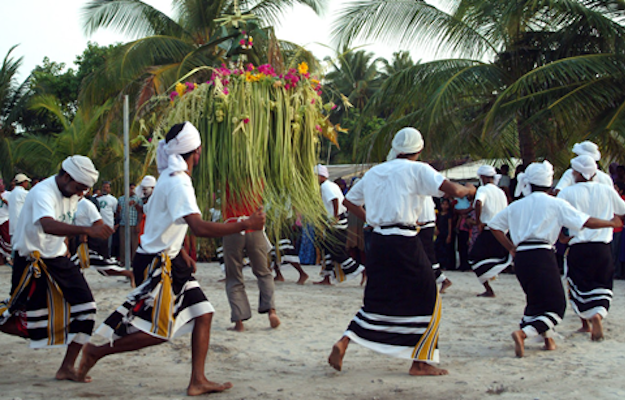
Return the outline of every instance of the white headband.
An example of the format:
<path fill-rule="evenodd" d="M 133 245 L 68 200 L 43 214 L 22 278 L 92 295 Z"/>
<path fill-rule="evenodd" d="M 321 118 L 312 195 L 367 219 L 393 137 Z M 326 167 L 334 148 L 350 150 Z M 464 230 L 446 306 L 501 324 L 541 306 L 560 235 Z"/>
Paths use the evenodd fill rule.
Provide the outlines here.
<path fill-rule="evenodd" d="M 421 134 L 417 129 L 410 127 L 406 127 L 397 132 L 392 142 L 392 147 L 387 156 L 387 161 L 396 159 L 399 154 L 412 154 L 420 152 L 424 146 L 424 141 Z"/>
<path fill-rule="evenodd" d="M 77 182 L 89 187 L 92 187 L 98 181 L 99 174 L 92 161 L 87 157 L 79 155 L 67 157 L 62 163 L 62 169 L 69 174 L 71 178 Z"/>
<path fill-rule="evenodd" d="M 587 155 L 581 155 L 571 160 L 571 165 L 572 169 L 580 173 L 585 179 L 590 180 L 596 173 L 597 169 L 597 165 L 595 161 L 591 156 Z"/>
<path fill-rule="evenodd" d="M 601 158 L 601 154 L 599 151 L 598 146 L 594 143 L 589 141 L 585 141 L 581 143 L 577 143 L 573 146 L 572 151 L 579 156 L 580 155 L 588 155 L 592 157 L 595 161 L 599 161 Z"/>
<path fill-rule="evenodd" d="M 186 171 L 188 167 L 185 161 L 181 155 L 186 154 L 197 149 L 201 146 L 201 139 L 199 131 L 191 123 L 187 121 L 180 132 L 172 139 L 168 143 L 164 140 L 159 141 L 159 145 L 157 149 L 157 167 L 159 173 L 168 168 L 172 169 L 175 172 L 182 171 Z"/>
<path fill-rule="evenodd" d="M 319 164 L 314 167 L 314 173 L 318 175 L 327 178 L 329 178 L 329 172 L 326 166 Z"/>
<path fill-rule="evenodd" d="M 541 163 L 531 163 L 526 169 L 524 173 L 520 173 L 517 178 L 517 186 L 515 192 L 515 197 L 518 197 L 522 192 L 525 197 L 531 194 L 531 185 L 546 187 L 551 187 L 553 180 L 553 165 L 548 161 L 546 160 Z"/>

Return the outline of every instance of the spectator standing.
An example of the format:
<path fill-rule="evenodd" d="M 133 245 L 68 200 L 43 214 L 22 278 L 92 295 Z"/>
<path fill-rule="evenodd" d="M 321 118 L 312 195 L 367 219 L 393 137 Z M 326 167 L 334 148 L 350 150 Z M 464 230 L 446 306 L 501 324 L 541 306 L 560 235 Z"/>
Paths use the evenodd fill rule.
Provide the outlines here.
<path fill-rule="evenodd" d="M 130 196 L 128 200 L 129 212 L 129 220 L 126 222 L 126 203 L 125 196 L 121 196 L 118 200 L 117 212 L 120 217 L 120 260 L 124 265 L 126 252 L 130 250 L 130 260 L 134 258 L 138 244 L 138 235 L 139 229 L 138 224 L 140 217 L 142 202 L 140 198 L 135 193 L 136 184 L 131 183 L 129 187 Z M 130 225 L 130 249 L 126 249 L 126 236 L 125 226 Z"/>
<path fill-rule="evenodd" d="M 103 223 L 110 227 L 114 229 L 116 228 L 115 223 L 115 214 L 118 207 L 118 200 L 114 196 L 110 194 L 111 189 L 110 182 L 103 182 L 100 195 L 96 197 L 98 204 L 100 213 L 102 217 Z M 113 236 L 108 238 L 108 253 L 107 257 L 111 255 L 112 245 Z"/>

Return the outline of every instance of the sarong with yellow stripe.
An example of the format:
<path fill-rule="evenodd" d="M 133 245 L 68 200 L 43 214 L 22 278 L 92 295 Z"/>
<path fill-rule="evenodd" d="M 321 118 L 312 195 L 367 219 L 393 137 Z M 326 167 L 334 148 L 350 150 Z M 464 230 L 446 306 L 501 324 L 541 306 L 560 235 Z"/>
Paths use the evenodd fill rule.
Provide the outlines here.
<path fill-rule="evenodd" d="M 439 361 L 438 338 L 441 316 L 441 298 L 437 290 L 436 279 L 429 260 L 423 249 L 418 236 L 384 235 L 373 233 L 367 264 L 368 281 L 365 289 L 364 306 L 355 316 L 345 333 L 354 342 L 373 350 L 394 357 L 434 363 Z"/>
<path fill-rule="evenodd" d="M 135 332 L 142 331 L 156 337 L 167 340 L 191 331 L 194 325 L 193 319 L 201 315 L 214 312 L 214 309 L 204 294 L 198 283 L 192 275 L 192 269 L 186 266 L 181 256 L 171 260 L 166 254 L 148 255 L 138 253 L 132 263 L 136 282 L 143 282 L 127 296 L 126 302 L 110 315 L 98 329 L 96 333 L 102 336 L 113 340 Z"/>
<path fill-rule="evenodd" d="M 77 248 L 76 253 L 71 257 L 71 261 L 82 269 L 94 268 L 99 273 L 104 276 L 109 276 L 109 272 L 114 271 L 120 272 L 125 270 L 116 258 L 112 257 L 105 257 L 89 247 L 87 243 L 81 243 Z"/>
<path fill-rule="evenodd" d="M 35 348 L 64 346 L 74 341 L 83 345 L 88 341 L 93 330 L 96 308 L 89 288 L 80 271 L 65 257 L 42 259 L 36 250 L 28 260 L 23 257 L 16 257 L 13 273 L 11 297 L 0 304 L 0 324 L 4 324 L 14 316 L 24 320 L 31 347 Z"/>

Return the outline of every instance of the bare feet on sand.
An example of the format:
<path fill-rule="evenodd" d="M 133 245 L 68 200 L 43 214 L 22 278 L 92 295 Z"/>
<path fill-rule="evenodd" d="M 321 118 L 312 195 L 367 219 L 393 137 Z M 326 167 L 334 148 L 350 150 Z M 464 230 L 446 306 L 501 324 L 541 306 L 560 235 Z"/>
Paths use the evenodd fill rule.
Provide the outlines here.
<path fill-rule="evenodd" d="M 546 338 L 545 337 L 544 342 L 543 350 L 551 351 L 556 349 L 556 345 L 554 339 L 552 338 Z"/>
<path fill-rule="evenodd" d="M 350 340 L 348 337 L 344 336 L 338 342 L 334 344 L 332 348 L 331 353 L 328 359 L 328 363 L 335 369 L 338 371 L 342 371 L 342 362 L 345 355 L 346 350 Z"/>
<path fill-rule="evenodd" d="M 589 321 L 585 319 L 581 319 L 582 323 L 582 327 L 575 332 L 582 333 L 590 333 L 591 331 L 591 329 Z"/>
<path fill-rule="evenodd" d="M 57 372 L 54 379 L 61 380 L 68 380 L 77 382 L 88 383 L 92 381 L 91 377 L 87 376 L 81 377 L 79 373 L 73 368 L 69 368 L 61 367 Z"/>
<path fill-rule="evenodd" d="M 320 285 L 332 285 L 330 281 L 330 277 L 329 276 L 325 276 L 322 281 L 317 282 L 313 282 L 313 284 Z"/>
<path fill-rule="evenodd" d="M 80 362 L 78 371 L 78 375 L 79 379 L 91 379 L 86 375 L 93 367 L 100 358 L 95 354 L 96 346 L 90 343 L 86 343 L 82 349 L 82 356 Z"/>
<path fill-rule="evenodd" d="M 282 274 L 280 273 L 276 273 L 278 274 L 274 277 L 274 281 L 277 282 L 284 282 L 285 280 Z"/>
<path fill-rule="evenodd" d="M 448 279 L 446 279 L 442 282 L 441 286 L 440 293 L 445 293 L 448 287 L 449 288 L 452 284 L 452 282 Z"/>
<path fill-rule="evenodd" d="M 413 362 L 409 371 L 409 374 L 413 376 L 433 376 L 448 375 L 448 371 L 444 369 L 438 368 L 424 362 L 418 361 L 413 361 Z"/>
<path fill-rule="evenodd" d="M 591 319 L 590 321 L 592 326 L 591 335 L 591 340 L 594 341 L 600 341 L 604 339 L 602 323 L 602 316 L 598 314 L 595 314 Z"/>
<path fill-rule="evenodd" d="M 222 392 L 229 389 L 233 387 L 232 383 L 228 382 L 221 384 L 215 382 L 209 381 L 205 379 L 204 382 L 194 382 L 190 384 L 187 389 L 187 395 L 191 396 L 195 396 L 205 394 L 218 392 Z"/>
<path fill-rule="evenodd" d="M 239 332 L 243 332 L 245 329 L 242 321 L 236 321 L 234 326 L 229 328 L 227 330 Z"/>
<path fill-rule="evenodd" d="M 280 325 L 280 320 L 276 313 L 277 312 L 273 309 L 271 309 L 268 314 L 268 316 L 271 328 L 275 329 L 276 328 Z"/>
<path fill-rule="evenodd" d="M 477 297 L 495 298 L 496 297 L 495 293 L 491 290 L 486 290 L 486 291 L 482 293 L 477 295 Z"/>
<path fill-rule="evenodd" d="M 514 341 L 515 345 L 515 355 L 520 358 L 524 356 L 524 341 L 527 337 L 527 335 L 521 330 L 517 330 L 512 333 L 512 337 Z"/>
<path fill-rule="evenodd" d="M 304 274 L 300 274 L 300 276 L 297 282 L 295 282 L 299 285 L 304 285 L 304 284 L 309 277 L 308 274 L 302 273 Z"/>

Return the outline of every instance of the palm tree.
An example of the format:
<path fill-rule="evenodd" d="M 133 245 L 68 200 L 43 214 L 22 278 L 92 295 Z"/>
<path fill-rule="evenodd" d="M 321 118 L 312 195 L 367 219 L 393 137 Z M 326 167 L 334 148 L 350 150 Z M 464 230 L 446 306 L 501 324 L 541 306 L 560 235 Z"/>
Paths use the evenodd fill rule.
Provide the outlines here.
<path fill-rule="evenodd" d="M 22 62 L 23 58 L 14 59 L 10 56 L 17 46 L 17 45 L 10 48 L 3 60 L 0 70 L 0 157 L 3 161 L 0 164 L 0 173 L 3 178 L 12 177 L 14 172 L 12 162 L 13 157 L 12 140 L 16 138 L 16 131 L 21 113 L 25 108 L 28 98 L 29 78 L 25 79 L 21 84 L 17 81 L 17 74 Z"/>
<path fill-rule="evenodd" d="M 625 94 L 622 88 L 625 83 L 625 28 L 621 25 L 625 12 L 621 2 L 615 0 L 503 1 L 453 0 L 445 11 L 420 1 L 394 0 L 371 0 L 355 3 L 344 9 L 336 24 L 334 33 L 341 43 L 348 43 L 357 38 L 380 39 L 408 44 L 435 43 L 439 51 L 448 50 L 464 58 L 435 61 L 418 65 L 398 73 L 388 80 L 372 100 L 369 111 L 388 106 L 391 93 L 398 97 L 389 123 L 380 132 L 372 149 L 375 156 L 381 157 L 385 150 L 376 147 L 388 146 L 390 133 L 401 124 L 417 125 L 428 137 L 430 156 L 469 154 L 480 156 L 522 157 L 525 163 L 540 157 L 548 157 L 562 166 L 568 162 L 568 143 L 588 138 L 598 141 L 611 156 L 625 156 L 623 134 Z"/>

